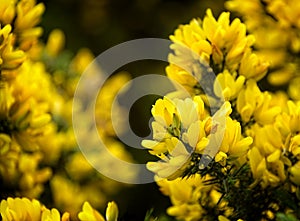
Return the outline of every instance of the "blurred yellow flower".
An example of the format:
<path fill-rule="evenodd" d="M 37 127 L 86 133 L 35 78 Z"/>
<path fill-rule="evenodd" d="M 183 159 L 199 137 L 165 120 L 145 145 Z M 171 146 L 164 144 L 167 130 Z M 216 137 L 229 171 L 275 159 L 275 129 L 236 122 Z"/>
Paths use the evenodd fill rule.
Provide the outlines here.
<path fill-rule="evenodd" d="M 0 46 L 0 63 L 1 69 L 7 69 L 9 70 L 14 69 L 18 67 L 25 61 L 26 57 L 25 53 L 21 50 L 15 49 L 13 45 L 13 34 L 11 33 L 12 29 L 11 25 L 8 24 L 3 27 L 4 28 L 0 27 L 0 35 L 2 39 Z"/>
<path fill-rule="evenodd" d="M 13 19 L 15 15 L 15 0 L 10 1 L 4 0 L 2 0 L 0 4 L 0 18 L 1 24 L 11 24 Z"/>
<path fill-rule="evenodd" d="M 59 29 L 56 29 L 52 30 L 48 37 L 47 44 L 46 43 L 45 49 L 49 55 L 54 57 L 58 55 L 62 50 L 64 48 L 65 42 L 65 37 L 64 33 L 60 30 Z"/>
<path fill-rule="evenodd" d="M 106 211 L 106 219 L 87 202 L 84 202 L 83 207 L 82 205 L 82 210 L 78 215 L 79 220 L 82 221 L 117 221 L 118 217 L 118 208 L 116 203 L 112 201 L 108 203 Z"/>

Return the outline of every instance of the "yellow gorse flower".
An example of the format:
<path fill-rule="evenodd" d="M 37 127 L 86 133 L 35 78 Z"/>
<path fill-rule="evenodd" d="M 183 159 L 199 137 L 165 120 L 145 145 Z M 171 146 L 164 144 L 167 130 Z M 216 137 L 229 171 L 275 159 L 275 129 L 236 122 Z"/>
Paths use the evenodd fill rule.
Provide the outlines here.
<path fill-rule="evenodd" d="M 299 64 L 296 54 L 300 51 L 299 30 L 299 5 L 297 1 L 278 0 L 274 1 L 262 1 L 256 0 L 252 1 L 230 0 L 225 3 L 225 6 L 230 10 L 240 14 L 243 18 L 250 32 L 255 36 L 256 40 L 255 47 L 258 49 L 257 54 L 261 57 L 270 62 L 270 72 L 268 75 L 269 82 L 274 85 L 289 85 L 290 89 L 288 90 L 291 98 L 298 100 L 298 95 L 294 91 L 296 90 L 294 80 L 294 78 L 297 83 Z"/>
<path fill-rule="evenodd" d="M 39 219 L 44 221 L 57 220 L 68 221 L 70 216 L 74 218 L 80 209 L 83 202 L 87 200 L 98 206 L 104 205 L 107 195 L 117 192 L 121 185 L 105 178 L 95 172 L 84 157 L 80 157 L 72 126 L 72 109 L 74 93 L 82 73 L 89 64 L 93 61 L 94 57 L 91 51 L 87 49 L 80 50 L 74 58 L 61 56 L 64 52 L 64 33 L 59 30 L 54 30 L 50 35 L 45 45 L 38 39 L 42 33 L 42 28 L 37 26 L 45 9 L 44 3 L 38 3 L 34 0 L 0 0 L 0 92 L 0 169 L 1 187 L 11 189 L 11 194 L 16 194 L 23 197 L 38 198 L 46 191 L 52 194 L 54 202 L 58 208 L 50 210 L 42 209 Z M 113 155 L 123 160 L 132 161 L 131 157 L 120 142 L 116 140 L 111 121 L 111 108 L 115 95 L 125 82 L 129 80 L 129 75 L 124 73 L 110 79 L 101 92 L 98 102 L 97 114 L 104 116 L 104 121 L 99 115 L 98 123 L 99 131 Z M 58 164 L 67 169 L 61 175 L 59 171 Z M 116 210 L 112 209 L 110 220 L 116 218 Z M 58 211 L 68 211 L 70 215 L 66 213 L 61 216 Z M 127 176 L 135 176 L 134 172 L 129 172 Z M 49 181 L 49 187 L 43 186 Z M 98 68 L 95 73 L 100 73 Z M 85 167 L 79 164 L 84 163 Z M 76 195 L 76 200 L 72 199 Z M 118 123 L 122 123 L 121 119 Z"/>
<path fill-rule="evenodd" d="M 7 69 L 9 70 L 14 69 L 18 67 L 25 61 L 26 57 L 25 53 L 21 50 L 15 49 L 13 45 L 14 43 L 14 39 L 13 33 L 11 33 L 12 30 L 11 25 L 7 24 L 2 28 L 1 26 L 0 35 L 2 39 L 0 43 L 0 63 L 1 69 Z"/>
<path fill-rule="evenodd" d="M 197 143 L 206 138 L 205 123 L 209 116 L 204 108 L 204 103 L 200 97 L 196 96 L 193 100 L 189 98 L 183 100 L 177 99 L 171 100 L 167 97 L 157 100 L 152 109 L 152 113 L 154 117 L 154 121 L 152 122 L 153 136 L 154 141 L 150 140 L 144 140 L 142 143 L 143 146 L 150 149 L 150 153 L 156 155 L 162 159 L 162 162 L 149 162 L 147 165 L 148 169 L 158 173 L 159 176 L 173 179 L 180 175 L 183 172 L 186 165 L 189 161 L 190 156 L 193 150 L 195 150 Z"/>
<path fill-rule="evenodd" d="M 82 210 L 78 215 L 79 220 L 82 221 L 117 221 L 118 215 L 118 209 L 116 203 L 112 201 L 108 203 L 106 211 L 106 219 L 98 212 L 87 202 L 84 203 L 82 209 Z"/>
<path fill-rule="evenodd" d="M 169 196 L 172 203 L 172 206 L 167 209 L 167 214 L 174 216 L 178 219 L 185 220 L 195 220 L 205 213 L 205 209 L 201 207 L 198 200 L 202 197 L 207 196 L 207 192 L 211 189 L 209 187 L 205 187 L 201 181 L 201 177 L 198 174 L 193 177 L 186 179 L 177 178 L 177 179 L 170 181 L 165 179 L 157 181 L 159 187 L 163 194 Z"/>
<path fill-rule="evenodd" d="M 239 77 L 235 79 L 233 75 L 231 75 L 228 71 L 224 71 L 224 72 L 217 75 L 216 80 L 214 84 L 214 91 L 217 96 L 221 98 L 224 98 L 224 100 L 232 100 L 236 98 L 240 92 L 243 86 L 244 86 L 245 78 L 244 76 L 239 76 Z M 222 91 L 219 90 L 222 89 Z M 219 86 L 220 84 L 220 88 Z"/>
<path fill-rule="evenodd" d="M 50 210 L 45 207 L 37 200 L 30 200 L 27 198 L 7 198 L 7 200 L 2 200 L 0 206 L 0 211 L 2 218 L 3 221 L 14 221 L 16 220 L 21 221 L 25 221 L 29 220 L 34 221 L 69 221 L 69 217 L 68 213 L 64 213 L 62 217 L 61 217 L 59 212 L 55 208 Z"/>
<path fill-rule="evenodd" d="M 56 208 L 48 209 L 37 200 L 30 200 L 27 198 L 12 198 L 10 197 L 5 200 L 2 200 L 0 204 L 0 213 L 3 221 L 28 221 L 26 220 L 35 221 L 70 221 L 70 214 L 66 212 L 61 215 L 59 211 Z M 78 217 L 80 221 L 116 221 L 118 217 L 118 208 L 116 202 L 109 202 L 107 206 L 106 215 L 106 219 L 98 212 L 87 202 L 85 202 L 82 207 L 82 211 L 78 213 Z"/>

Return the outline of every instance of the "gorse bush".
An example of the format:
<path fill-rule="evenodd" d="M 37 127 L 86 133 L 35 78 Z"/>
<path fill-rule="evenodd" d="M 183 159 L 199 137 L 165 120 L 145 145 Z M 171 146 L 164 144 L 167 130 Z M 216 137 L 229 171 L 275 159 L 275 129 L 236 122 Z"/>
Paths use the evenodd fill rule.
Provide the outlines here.
<path fill-rule="evenodd" d="M 162 215 L 152 215 L 155 206 L 145 215 L 145 221 L 156 220 L 182 220 L 186 221 L 207 220 L 218 221 L 237 220 L 241 221 L 264 220 L 300 220 L 300 91 L 298 85 L 299 80 L 300 22 L 300 2 L 284 0 L 231 0 L 225 2 L 225 8 L 231 12 L 222 12 L 218 17 L 214 17 L 212 10 L 208 8 L 203 19 L 192 19 L 188 24 L 180 25 L 169 38 L 172 42 L 166 74 L 169 79 L 178 83 L 176 90 L 156 100 L 152 107 L 151 139 L 144 139 L 140 144 L 158 159 L 147 163 L 147 169 L 153 172 L 157 186 L 162 194 L 170 198 L 170 205 Z M 40 40 L 43 29 L 37 26 L 45 9 L 44 4 L 29 0 L 12 1 L 2 0 L 0 4 L 0 171 L 1 200 L 0 211 L 3 221 L 52 220 L 112 221 L 121 220 L 117 204 L 111 200 L 125 185 L 109 179 L 97 172 L 88 162 L 78 148 L 73 130 L 72 119 L 72 108 L 81 108 L 74 106 L 73 99 L 77 84 L 86 67 L 93 61 L 94 55 L 87 49 L 82 49 L 75 55 L 64 49 L 65 36 L 61 30 L 53 30 L 45 43 Z M 130 81 L 129 73 L 121 72 L 112 76 L 101 90 L 95 105 L 95 119 L 99 135 L 110 152 L 120 159 L 134 163 L 133 158 L 115 133 L 111 113 L 115 96 L 125 83 Z M 118 172 L 134 176 L 123 168 L 118 168 Z M 95 209 L 102 210 L 106 207 L 105 217 Z M 101 67 L 95 66 L 95 72 L 101 73 Z M 118 120 L 121 126 L 123 120 L 121 116 Z"/>

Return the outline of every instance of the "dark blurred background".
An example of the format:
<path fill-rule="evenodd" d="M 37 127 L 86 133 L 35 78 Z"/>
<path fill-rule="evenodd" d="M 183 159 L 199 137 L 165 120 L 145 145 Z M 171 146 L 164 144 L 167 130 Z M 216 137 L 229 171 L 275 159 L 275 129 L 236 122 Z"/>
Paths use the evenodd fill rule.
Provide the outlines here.
<path fill-rule="evenodd" d="M 216 16 L 223 10 L 223 4 L 224 0 L 181 0 L 93 0 L 53 0 L 49 1 L 43 1 L 47 8 L 43 18 L 42 24 L 45 28 L 45 37 L 54 28 L 59 28 L 63 29 L 67 37 L 67 48 L 71 50 L 76 50 L 82 47 L 89 47 L 96 55 L 113 46 L 122 42 L 139 38 L 152 37 L 163 38 L 167 38 L 179 24 L 187 23 L 193 18 L 197 17 L 202 18 L 207 8 L 211 8 Z"/>
<path fill-rule="evenodd" d="M 126 41 L 141 38 L 168 38 L 180 24 L 188 23 L 193 18 L 203 18 L 207 8 L 211 8 L 216 17 L 224 10 L 223 5 L 224 0 L 157 0 L 54 0 L 48 1 L 42 1 L 46 6 L 46 11 L 41 24 L 44 29 L 43 39 L 46 40 L 50 31 L 56 28 L 62 29 L 66 36 L 66 48 L 75 54 L 78 49 L 85 47 L 89 48 L 96 56 L 113 46 Z M 159 191 L 155 183 L 151 184 L 133 186 L 126 188 L 113 199 L 118 203 L 121 215 L 121 220 L 142 220 L 148 210 L 154 207 L 154 214 L 158 215 L 166 209 L 170 204 L 169 199 L 163 196 Z M 157 96 L 148 96 L 138 100 L 132 108 L 130 115 L 136 120 L 131 121 L 131 128 L 140 136 L 146 136 L 150 132 L 148 123 L 150 116 L 150 109 Z M 166 63 L 154 61 L 139 61 L 125 66 L 119 69 L 128 71 L 133 78 L 140 75 L 158 73 L 163 75 Z M 135 150 L 128 148 L 138 161 L 146 161 L 145 152 L 141 153 L 140 150 Z"/>

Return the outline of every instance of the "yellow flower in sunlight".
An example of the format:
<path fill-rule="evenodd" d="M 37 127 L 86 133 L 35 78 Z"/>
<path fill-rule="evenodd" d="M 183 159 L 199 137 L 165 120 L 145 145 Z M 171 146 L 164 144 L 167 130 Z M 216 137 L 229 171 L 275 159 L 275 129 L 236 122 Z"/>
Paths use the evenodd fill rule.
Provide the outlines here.
<path fill-rule="evenodd" d="M 190 162 L 191 154 L 194 152 L 210 156 L 210 158 L 214 158 L 219 149 L 224 152 L 236 156 L 240 156 L 246 153 L 247 149 L 252 142 L 252 138 L 249 137 L 245 138 L 241 135 L 241 128 L 239 123 L 228 118 L 232 110 L 229 102 L 225 102 L 222 106 L 213 116 L 209 116 L 204 107 L 204 103 L 200 96 L 195 96 L 193 100 L 187 97 L 185 100 L 177 99 L 170 100 L 167 98 L 157 100 L 152 110 L 154 117 L 157 121 L 152 122 L 153 134 L 153 140 L 146 140 L 142 141 L 142 145 L 150 150 L 150 153 L 159 157 L 161 161 L 147 163 L 147 168 L 155 173 L 160 177 L 171 179 L 175 179 L 183 173 Z M 219 155 L 216 157 L 219 159 Z"/>
<path fill-rule="evenodd" d="M 208 77 L 204 75 L 218 73 L 217 77 L 222 85 L 222 93 L 216 87 L 216 83 L 214 88 L 218 96 L 224 95 L 226 99 L 234 99 L 237 95 L 243 84 L 246 79 L 260 80 L 266 74 L 269 64 L 263 61 L 260 57 L 253 53 L 251 48 L 254 43 L 254 37 L 251 35 L 247 35 L 246 26 L 237 18 L 230 22 L 230 12 L 223 12 L 217 19 L 213 16 L 212 11 L 208 9 L 203 21 L 194 19 L 188 24 L 179 26 L 179 27 L 170 38 L 174 43 L 170 46 L 174 53 L 169 55 L 170 64 L 166 69 L 168 77 L 176 81 L 180 84 L 192 95 L 198 95 L 203 93 L 201 86 L 205 84 L 208 88 L 210 82 L 204 82 Z"/>
<path fill-rule="evenodd" d="M 276 117 L 281 111 L 281 107 L 276 105 L 274 106 L 271 105 L 272 98 L 272 94 L 268 93 L 269 92 L 264 92 L 259 98 L 256 102 L 257 102 L 257 105 L 253 115 L 255 120 L 260 123 L 263 124 L 268 124 L 274 122 L 274 121 Z"/>
<path fill-rule="evenodd" d="M 172 100 L 166 97 L 162 99 L 157 100 L 152 109 L 154 120 L 152 123 L 153 137 L 154 140 L 143 140 L 142 145 L 150 150 L 150 153 L 159 157 L 163 161 L 153 162 L 147 162 L 147 168 L 162 177 L 168 177 L 169 179 L 173 179 L 179 176 L 184 172 L 185 168 L 189 162 L 191 153 L 195 150 L 198 142 L 203 144 L 203 138 L 206 137 L 205 124 L 209 116 L 204 107 L 204 103 L 200 96 L 195 96 L 193 100 L 190 97 L 183 100 L 177 98 Z"/>
<path fill-rule="evenodd" d="M 36 199 L 30 200 L 27 198 L 12 198 L 10 197 L 6 199 L 8 200 L 2 200 L 0 206 L 0 212 L 3 221 L 29 221 L 27 220 L 34 221 L 69 221 L 69 214 L 65 212 L 61 218 L 59 211 L 55 208 L 50 210 L 48 209 L 44 206 L 37 200 Z"/>
<path fill-rule="evenodd" d="M 190 94 L 194 94 L 194 90 L 195 92 L 195 94 L 199 94 L 201 92 L 195 91 L 198 83 L 199 85 L 199 79 L 198 79 L 186 70 L 177 66 L 173 64 L 171 64 L 166 67 L 166 73 L 168 77 L 178 83 L 183 86 L 185 90 L 187 90 Z"/>
<path fill-rule="evenodd" d="M 243 17 L 249 30 L 256 38 L 255 46 L 260 57 L 264 57 L 264 60 L 269 61 L 271 70 L 267 78 L 270 83 L 276 86 L 290 84 L 290 82 L 297 74 L 299 67 L 296 57 L 300 50 L 299 30 L 300 26 L 299 19 L 299 3 L 295 0 L 290 1 L 284 0 L 266 1 L 262 3 L 260 0 L 245 0 L 247 1 L 238 0 L 226 1 L 225 6 L 232 11 Z"/>
<path fill-rule="evenodd" d="M 0 18 L 1 24 L 11 24 L 13 19 L 15 15 L 15 0 L 9 1 L 5 0 L 1 0 L 3 1 L 0 1 Z"/>
<path fill-rule="evenodd" d="M 117 205 L 114 201 L 110 202 L 109 202 L 107 206 L 106 213 L 106 220 L 109 221 L 117 221 L 118 217 L 118 213 L 119 213 Z"/>
<path fill-rule="evenodd" d="M 0 46 L 0 64 L 1 68 L 5 70 L 7 69 L 9 70 L 14 69 L 18 67 L 25 61 L 26 57 L 25 53 L 21 50 L 18 50 L 13 47 L 13 34 L 11 33 L 12 29 L 11 25 L 8 24 L 3 27 L 4 28 L 0 27 L 0 35 L 2 39 Z"/>
<path fill-rule="evenodd" d="M 243 86 L 245 81 L 245 77 L 243 76 L 238 76 L 235 80 L 235 77 L 227 71 L 224 71 L 224 72 L 217 75 L 214 85 L 214 91 L 217 96 L 226 100 L 231 100 L 236 98 L 240 92 Z"/>
<path fill-rule="evenodd" d="M 209 193 L 211 187 L 207 185 L 207 186 L 202 183 L 202 180 L 199 174 L 195 174 L 195 175 L 185 179 L 179 178 L 172 180 L 160 179 L 156 182 L 160 188 L 160 191 L 165 195 L 169 196 L 172 204 L 172 206 L 167 209 L 167 213 L 172 216 L 174 216 L 178 219 L 186 221 L 194 221 L 199 220 L 199 216 L 200 217 L 207 212 L 201 205 L 201 200 L 206 200 L 210 198 Z"/>
<path fill-rule="evenodd" d="M 275 123 L 276 129 L 277 127 L 283 137 L 288 137 L 292 134 L 293 136 L 297 137 L 300 130 L 299 122 L 300 118 L 300 101 L 296 102 L 289 100 L 288 100 L 285 105 L 286 107 L 284 111 L 284 112 L 277 116 Z"/>
<path fill-rule="evenodd" d="M 285 164 L 290 164 L 288 159 L 284 155 L 285 151 L 289 151 L 289 147 L 286 147 L 286 144 L 290 143 L 290 136 L 284 136 L 280 131 L 282 130 L 278 129 L 278 124 L 276 120 L 275 124 L 270 124 L 262 126 L 256 125 L 258 124 L 253 125 L 251 129 L 254 136 L 254 140 L 253 147 L 249 150 L 248 154 L 251 170 L 255 178 L 262 181 L 262 185 L 265 187 L 269 185 L 275 186 L 286 179 L 287 174 L 285 170 Z"/>
<path fill-rule="evenodd" d="M 256 106 L 256 101 L 261 94 L 261 92 L 258 87 L 255 81 L 253 80 L 248 80 L 246 86 L 244 89 L 242 89 L 237 98 L 237 107 L 236 105 L 237 110 L 241 116 L 242 120 L 245 122 L 249 122 L 255 110 Z"/>
<path fill-rule="evenodd" d="M 279 184 L 280 180 L 280 178 L 272 173 L 268 170 L 267 165 L 266 159 L 262 156 L 258 148 L 257 147 L 253 147 L 253 148 L 249 150 L 248 155 L 250 167 L 254 178 L 257 180 L 261 181 L 261 184 L 264 188 L 268 186 L 268 185 L 275 186 Z"/>
<path fill-rule="evenodd" d="M 253 141 L 252 137 L 249 136 L 244 138 L 242 134 L 240 122 L 233 120 L 229 117 L 226 117 L 226 126 L 224 135 L 221 146 L 220 147 L 220 152 L 227 153 L 229 156 L 238 157 L 241 159 L 240 157 L 247 153 L 247 151 L 249 147 L 252 143 Z"/>
<path fill-rule="evenodd" d="M 21 0 L 17 5 L 17 17 L 15 22 L 16 30 L 18 31 L 31 28 L 38 24 L 40 21 L 41 16 L 43 13 L 45 9 L 45 7 L 43 3 L 36 4 L 35 0 L 28 0 L 30 1 Z"/>
<path fill-rule="evenodd" d="M 225 164 L 226 166 L 226 160 L 228 156 L 227 155 L 227 154 L 222 151 L 219 151 L 216 155 L 214 160 L 216 161 L 214 162 L 217 162 L 224 166 Z"/>
<path fill-rule="evenodd" d="M 206 35 L 201 27 L 202 22 L 195 19 L 194 19 L 187 25 L 181 25 L 176 31 L 175 29 L 174 35 L 171 35 L 170 38 L 175 44 L 171 47 L 176 50 L 179 45 L 179 50 L 185 48 L 181 46 L 181 44 L 185 45 L 200 56 L 200 58 L 205 59 L 203 60 L 208 61 L 210 56 L 212 52 L 212 48 L 209 42 L 205 39 Z M 181 59 L 185 59 L 184 55 Z"/>
<path fill-rule="evenodd" d="M 248 49 L 244 54 L 241 60 L 241 63 L 239 69 L 239 74 L 245 76 L 248 80 L 248 78 L 252 78 L 256 80 L 257 81 L 263 78 L 267 72 L 268 70 L 269 64 L 270 63 L 261 61 L 261 60 L 256 54 L 252 53 L 250 49 Z"/>
<path fill-rule="evenodd" d="M 78 215 L 79 220 L 82 221 L 117 221 L 118 217 L 118 208 L 116 203 L 114 202 L 109 202 L 107 206 L 106 213 L 106 219 L 87 202 L 84 202 L 83 207 L 82 205 L 82 210 Z"/>
<path fill-rule="evenodd" d="M 213 16 L 211 10 L 207 10 L 205 18 L 203 20 L 203 31 L 205 32 L 207 39 L 211 42 L 212 48 L 213 53 L 212 54 L 213 61 L 220 66 L 225 59 L 225 66 L 231 71 L 236 70 L 246 49 L 250 47 L 254 42 L 253 36 L 250 35 L 246 36 L 246 29 L 245 25 L 241 23 L 240 19 L 234 19 L 231 24 L 229 18 L 230 14 L 227 12 L 222 12 L 217 21 Z"/>
<path fill-rule="evenodd" d="M 258 147 L 263 156 L 268 156 L 276 153 L 276 150 L 281 150 L 281 149 L 284 145 L 283 137 L 281 136 L 280 132 L 274 125 L 270 124 L 262 126 L 260 126 L 256 124 L 250 129 L 253 130 L 254 138 L 254 145 Z M 280 155 L 276 158 L 271 161 L 275 161 L 278 160 Z"/>
<path fill-rule="evenodd" d="M 82 205 L 82 210 L 78 215 L 78 217 L 80 221 L 105 221 L 105 220 L 102 215 L 91 206 L 88 202 L 84 202 L 83 207 Z"/>
<path fill-rule="evenodd" d="M 41 218 L 41 221 L 69 221 L 69 215 L 68 213 L 64 213 L 62 217 L 60 215 L 59 211 L 56 209 L 54 208 L 50 210 L 48 209 L 43 210 Z"/>
<path fill-rule="evenodd" d="M 152 116 L 153 116 L 155 121 L 159 123 L 161 125 L 167 127 L 173 123 L 173 115 L 176 114 L 175 109 L 176 108 L 173 102 L 167 98 L 163 98 L 165 99 L 158 99 L 155 104 L 152 108 L 151 110 Z M 176 126 L 180 126 L 178 125 L 173 125 Z"/>
<path fill-rule="evenodd" d="M 180 176 L 184 171 L 190 159 L 191 153 L 189 153 L 184 145 L 181 141 L 174 137 L 173 136 L 170 140 L 172 141 L 168 143 L 168 148 L 172 150 L 173 151 L 170 151 L 168 156 L 161 156 L 162 161 L 154 162 L 148 162 L 147 165 L 147 169 L 153 172 L 158 175 L 158 176 L 163 178 L 167 178 L 171 180 L 176 178 Z"/>
<path fill-rule="evenodd" d="M 207 138 L 201 139 L 197 144 L 196 150 L 195 152 L 203 154 L 204 156 L 208 156 L 209 159 L 213 159 L 218 152 L 220 147 L 221 147 L 225 132 L 226 128 L 226 119 L 230 114 L 232 112 L 231 105 L 228 101 L 226 101 L 215 114 L 206 121 L 204 128 Z M 199 168 L 201 169 L 205 167 L 207 163 L 208 162 L 202 161 L 204 162 L 200 162 Z"/>
<path fill-rule="evenodd" d="M 6 199 L 8 200 L 2 200 L 0 205 L 0 209 L 2 218 L 3 221 L 25 221 L 29 220 L 34 221 L 40 221 L 41 217 L 42 206 L 39 201 L 38 201 L 34 199 L 32 201 L 26 198 L 12 198 L 10 197 Z"/>
<path fill-rule="evenodd" d="M 267 92 L 262 93 L 258 87 L 255 81 L 249 80 L 246 85 L 246 87 L 241 90 L 237 98 L 237 110 L 241 116 L 242 120 L 246 123 L 250 121 L 252 117 L 256 121 L 262 124 L 268 124 L 274 122 L 275 118 L 281 111 L 281 107 L 278 105 L 272 103 L 272 94 Z"/>

